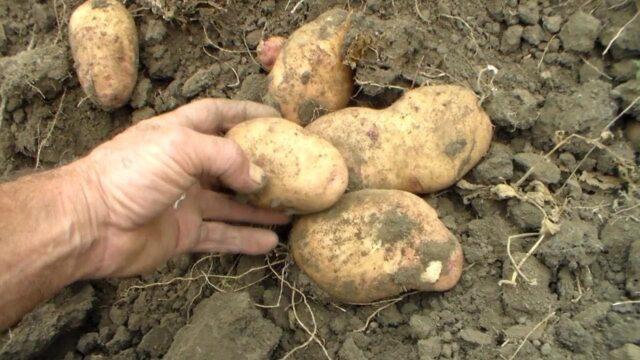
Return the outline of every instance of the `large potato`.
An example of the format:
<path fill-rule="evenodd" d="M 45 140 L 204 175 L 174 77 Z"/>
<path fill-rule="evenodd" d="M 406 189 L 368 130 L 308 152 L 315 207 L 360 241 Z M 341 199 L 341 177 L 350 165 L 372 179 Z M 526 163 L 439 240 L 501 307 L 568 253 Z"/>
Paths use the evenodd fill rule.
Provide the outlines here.
<path fill-rule="evenodd" d="M 284 119 L 276 118 L 261 118 L 248 121 L 235 126 L 225 136 L 237 142 L 253 162 L 264 170 L 268 179 L 267 184 L 259 193 L 248 196 L 253 205 L 286 211 L 293 214 L 305 214 L 323 210 L 333 205 L 345 191 L 348 181 L 348 171 L 344 160 L 336 148 L 323 139 L 306 131 L 300 126 Z"/>
<path fill-rule="evenodd" d="M 265 100 L 279 109 L 286 119 L 299 123 L 305 124 L 324 113 L 344 108 L 347 104 L 352 93 L 353 84 L 351 68 L 343 64 L 342 48 L 344 40 L 350 21 L 350 14 L 344 10 L 334 9 L 323 14 L 313 21 L 301 27 L 290 36 L 277 58 L 269 75 L 268 94 Z"/>
<path fill-rule="evenodd" d="M 69 38 L 76 69 L 80 83 L 84 90 L 91 100 L 105 110 L 113 110 L 126 104 L 129 100 L 136 84 L 139 58 L 138 38 L 135 24 L 131 15 L 119 0 L 88 0 L 74 11 L 69 22 Z"/>
<path fill-rule="evenodd" d="M 462 251 L 457 239 L 439 220 L 435 211 L 425 201 L 413 194 L 396 190 L 363 190 L 347 194 L 330 210 L 300 218 L 295 224 L 290 234 L 290 243 L 293 256 L 298 266 L 328 294 L 339 301 L 350 303 L 365 303 L 396 295 L 411 289 L 427 291 L 444 291 L 453 287 L 460 278 L 463 260 Z"/>
<path fill-rule="evenodd" d="M 441 190 L 452 185 L 474 167 L 489 149 L 493 130 L 489 118 L 479 105 L 473 92 L 460 86 L 445 85 L 423 87 L 409 91 L 400 99 L 387 109 L 349 108 L 323 116 L 307 126 L 307 130 L 326 139 L 339 149 L 348 164 L 350 180 L 349 189 L 354 190 L 367 188 L 396 189 L 417 193 L 426 193 Z"/>

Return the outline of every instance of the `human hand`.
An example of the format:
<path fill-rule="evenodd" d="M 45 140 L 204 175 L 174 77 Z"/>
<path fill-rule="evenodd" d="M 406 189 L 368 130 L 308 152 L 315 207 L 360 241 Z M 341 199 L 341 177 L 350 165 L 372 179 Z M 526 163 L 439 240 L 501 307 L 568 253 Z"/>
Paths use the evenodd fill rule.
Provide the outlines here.
<path fill-rule="evenodd" d="M 252 193 L 262 188 L 266 180 L 263 170 L 251 163 L 237 144 L 230 140 L 214 135 L 228 130 L 239 122 L 256 117 L 280 116 L 272 107 L 255 103 L 216 99 L 207 99 L 195 102 L 168 113 L 140 122 L 97 148 L 85 158 L 78 162 L 84 174 L 83 192 L 90 216 L 91 233 L 85 272 L 89 278 L 130 276 L 153 270 L 174 255 L 187 252 L 223 252 L 257 254 L 268 252 L 278 243 L 277 234 L 265 229 L 225 224 L 224 221 L 260 224 L 283 224 L 290 220 L 285 215 L 239 203 L 227 195 L 207 189 L 211 183 L 219 184 L 241 193 Z"/>

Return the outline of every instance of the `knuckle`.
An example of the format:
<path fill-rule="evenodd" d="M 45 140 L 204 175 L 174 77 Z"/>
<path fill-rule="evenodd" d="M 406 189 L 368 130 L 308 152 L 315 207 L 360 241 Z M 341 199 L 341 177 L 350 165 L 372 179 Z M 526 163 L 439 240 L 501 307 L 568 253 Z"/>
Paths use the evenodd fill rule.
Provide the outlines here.
<path fill-rule="evenodd" d="M 167 145 L 170 149 L 177 148 L 181 148 L 189 143 L 189 133 L 187 130 L 180 127 L 164 127 L 166 128 L 160 129 L 161 133 L 160 135 L 165 139 Z"/>
<path fill-rule="evenodd" d="M 245 154 L 241 147 L 235 141 L 228 139 L 222 138 L 218 138 L 222 140 L 221 141 L 219 151 L 221 158 L 225 163 L 225 169 L 231 169 L 243 163 L 245 158 Z"/>

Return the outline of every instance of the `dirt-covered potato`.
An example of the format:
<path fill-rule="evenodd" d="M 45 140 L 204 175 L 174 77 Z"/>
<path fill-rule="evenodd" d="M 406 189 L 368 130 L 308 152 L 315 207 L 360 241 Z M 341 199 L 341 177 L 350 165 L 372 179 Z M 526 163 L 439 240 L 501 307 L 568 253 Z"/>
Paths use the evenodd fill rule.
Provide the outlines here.
<path fill-rule="evenodd" d="M 119 0 L 88 0 L 77 8 L 73 13 L 69 22 L 69 36 L 71 48 L 79 81 L 87 95 L 98 105 L 105 110 L 113 110 L 126 104 L 129 100 L 136 84 L 137 78 L 139 52 L 137 31 L 133 18 Z"/>
<path fill-rule="evenodd" d="M 323 14 L 313 21 L 301 27 L 290 36 L 278 56 L 269 75 L 268 93 L 265 99 L 266 102 L 278 108 L 286 119 L 299 123 L 306 124 L 324 113 L 344 108 L 347 104 L 352 93 L 353 84 L 351 68 L 343 64 L 342 49 L 345 37 L 350 21 L 350 15 L 346 10 L 334 9 Z"/>
<path fill-rule="evenodd" d="M 260 118 L 241 123 L 230 130 L 225 137 L 237 142 L 253 162 L 264 170 L 267 176 L 267 185 L 258 193 L 249 196 L 249 201 L 256 206 L 276 209 L 295 214 L 306 214 L 324 210 L 336 203 L 345 190 L 348 182 L 348 171 L 344 160 L 336 148 L 322 138 L 308 132 L 300 126 L 284 119 L 276 118 Z"/>
<path fill-rule="evenodd" d="M 435 211 L 424 200 L 410 193 L 397 190 L 362 190 L 344 195 L 336 205 L 327 211 L 305 216 L 296 221 L 290 235 L 291 250 L 296 263 L 302 270 L 333 298 L 346 303 L 365 303 L 393 296 L 412 289 L 426 291 L 444 291 L 453 287 L 460 278 L 463 261 L 462 249 L 457 239 L 440 221 Z"/>
<path fill-rule="evenodd" d="M 479 105 L 476 97 L 472 91 L 459 86 L 444 85 L 423 87 L 409 91 L 391 106 L 382 110 L 363 108 L 348 108 L 323 116 L 307 126 L 307 130 L 326 139 L 339 149 L 348 164 L 350 177 L 349 190 L 370 188 L 379 189 L 397 189 L 417 193 L 427 193 L 441 190 L 452 185 L 474 167 L 489 149 L 493 130 L 489 118 Z"/>

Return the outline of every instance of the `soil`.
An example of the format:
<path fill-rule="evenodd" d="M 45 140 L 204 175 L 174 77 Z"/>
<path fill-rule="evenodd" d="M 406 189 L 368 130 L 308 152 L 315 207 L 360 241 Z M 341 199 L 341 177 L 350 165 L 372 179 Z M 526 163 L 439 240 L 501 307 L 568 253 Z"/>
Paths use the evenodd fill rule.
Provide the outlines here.
<path fill-rule="evenodd" d="M 171 358 L 260 359 L 264 358 L 317 359 L 510 359 L 638 359 L 640 351 L 640 305 L 628 301 L 640 298 L 640 213 L 638 187 L 638 153 L 640 26 L 639 1 L 490 0 L 486 1 L 355 0 L 303 1 L 245 0 L 232 1 L 138 0 L 124 1 L 135 17 L 141 41 L 140 79 L 130 104 L 112 113 L 103 112 L 86 99 L 73 70 L 66 33 L 68 18 L 80 0 L 0 0 L 0 177 L 11 180 L 22 173 L 67 163 L 139 120 L 161 113 L 200 97 L 219 97 L 262 101 L 267 73 L 254 61 L 255 49 L 262 36 L 286 35 L 323 12 L 336 6 L 354 11 L 354 23 L 344 51 L 355 70 L 356 91 L 351 104 L 379 108 L 389 105 L 410 87 L 454 82 L 474 89 L 492 119 L 496 129 L 490 153 L 458 186 L 424 198 L 437 210 L 441 219 L 461 240 L 465 255 L 465 271 L 459 284 L 447 293 L 414 293 L 389 302 L 362 306 L 333 304 L 290 262 L 284 247 L 266 257 L 195 255 L 177 257 L 151 275 L 130 279 L 94 281 L 75 285 L 35 311 L 0 339 L 0 359 L 136 359 Z M 516 263 L 526 258 L 513 285 L 514 267 L 509 254 Z M 531 232 L 545 235 L 512 237 Z"/>

